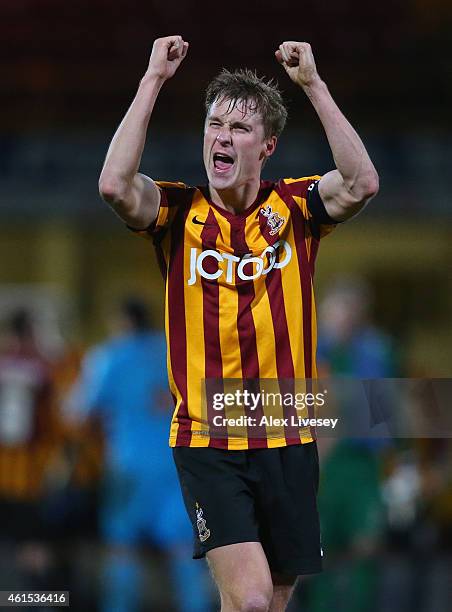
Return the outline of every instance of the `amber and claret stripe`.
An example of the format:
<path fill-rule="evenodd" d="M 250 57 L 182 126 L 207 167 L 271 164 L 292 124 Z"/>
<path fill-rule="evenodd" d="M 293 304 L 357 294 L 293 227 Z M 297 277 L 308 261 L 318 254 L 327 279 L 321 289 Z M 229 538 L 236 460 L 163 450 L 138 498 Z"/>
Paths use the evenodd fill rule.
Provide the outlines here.
<path fill-rule="evenodd" d="M 242 214 L 235 215 L 215 205 L 210 199 L 206 187 L 189 187 L 181 183 L 158 183 L 163 195 L 157 221 L 147 230 L 139 233 L 153 241 L 166 283 L 166 326 L 169 380 L 175 404 L 170 433 L 170 446 L 206 446 L 229 449 L 268 448 L 312 441 L 312 432 L 307 428 L 294 435 L 294 430 L 268 435 L 265 426 L 238 437 L 216 430 L 216 435 L 210 435 L 209 425 L 214 415 L 210 404 L 202 401 L 202 380 L 213 379 L 221 386 L 221 379 L 241 379 L 247 380 L 271 379 L 290 380 L 315 378 L 316 320 L 313 287 L 314 265 L 320 238 L 332 230 L 335 225 L 313 227 L 314 221 L 307 205 L 308 189 L 321 177 L 311 176 L 298 179 L 282 179 L 276 183 L 263 180 L 256 202 Z M 260 414 L 265 413 L 265 407 L 260 407 Z"/>

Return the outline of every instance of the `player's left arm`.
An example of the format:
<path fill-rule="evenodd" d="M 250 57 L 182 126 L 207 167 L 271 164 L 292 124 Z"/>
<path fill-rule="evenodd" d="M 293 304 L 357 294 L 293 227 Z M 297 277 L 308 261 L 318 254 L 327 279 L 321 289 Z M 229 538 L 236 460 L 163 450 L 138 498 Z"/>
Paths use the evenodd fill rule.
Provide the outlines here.
<path fill-rule="evenodd" d="M 304 90 L 314 107 L 323 125 L 336 165 L 336 169 L 325 174 L 319 182 L 319 193 L 328 214 L 333 220 L 343 221 L 355 215 L 377 194 L 379 186 L 378 175 L 361 139 L 335 103 L 326 85 L 318 74 L 310 45 L 305 42 L 283 42 L 275 53 L 277 59 L 283 66 L 291 79 Z"/>

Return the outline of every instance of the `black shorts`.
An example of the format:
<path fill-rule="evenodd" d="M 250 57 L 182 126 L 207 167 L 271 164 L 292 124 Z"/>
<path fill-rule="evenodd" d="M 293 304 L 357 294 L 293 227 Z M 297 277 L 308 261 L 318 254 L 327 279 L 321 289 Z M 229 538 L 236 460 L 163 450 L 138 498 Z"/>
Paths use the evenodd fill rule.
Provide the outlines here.
<path fill-rule="evenodd" d="M 173 452 L 185 503 L 194 531 L 194 558 L 200 558 L 214 548 L 241 542 L 261 542 L 272 572 L 292 576 L 319 572 L 322 568 L 319 520 L 316 501 L 319 473 L 318 456 L 316 442 L 270 449 L 242 450 L 225 450 L 212 448 L 176 447 Z"/>

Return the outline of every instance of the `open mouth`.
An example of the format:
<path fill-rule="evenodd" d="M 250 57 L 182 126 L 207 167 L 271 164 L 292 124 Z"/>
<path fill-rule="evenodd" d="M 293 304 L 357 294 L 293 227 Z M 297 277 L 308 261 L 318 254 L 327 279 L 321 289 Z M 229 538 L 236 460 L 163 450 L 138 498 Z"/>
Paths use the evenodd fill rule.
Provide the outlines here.
<path fill-rule="evenodd" d="M 214 167 L 216 171 L 221 172 L 225 172 L 233 166 L 234 162 L 233 158 L 223 153 L 215 153 L 213 157 Z"/>

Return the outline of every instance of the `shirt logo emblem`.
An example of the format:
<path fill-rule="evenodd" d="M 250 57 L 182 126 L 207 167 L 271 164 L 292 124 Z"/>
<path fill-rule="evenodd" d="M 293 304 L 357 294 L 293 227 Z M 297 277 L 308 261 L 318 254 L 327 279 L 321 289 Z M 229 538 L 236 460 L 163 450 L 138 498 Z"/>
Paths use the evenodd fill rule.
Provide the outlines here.
<path fill-rule="evenodd" d="M 210 537 L 211 533 L 209 529 L 207 530 L 206 521 L 203 517 L 203 510 L 196 501 L 196 505 L 197 527 L 200 541 L 203 542 L 207 540 Z"/>
<path fill-rule="evenodd" d="M 201 221 L 197 219 L 197 215 L 195 215 L 192 219 L 192 221 L 194 224 L 205 225 L 205 222 Z"/>
<path fill-rule="evenodd" d="M 281 217 L 278 212 L 273 212 L 272 208 L 269 204 L 264 208 L 260 208 L 260 213 L 267 218 L 267 224 L 270 229 L 269 233 L 271 236 L 275 235 L 279 231 L 286 221 L 286 217 Z"/>

